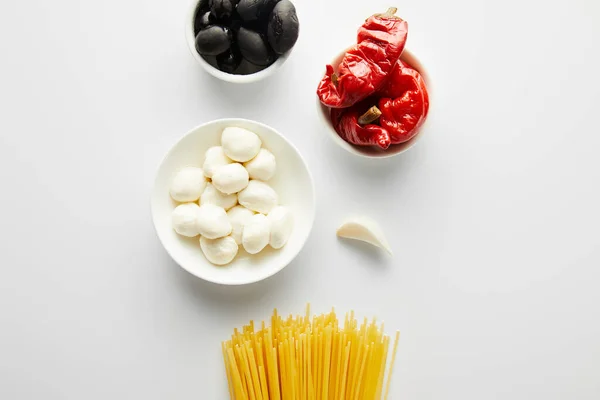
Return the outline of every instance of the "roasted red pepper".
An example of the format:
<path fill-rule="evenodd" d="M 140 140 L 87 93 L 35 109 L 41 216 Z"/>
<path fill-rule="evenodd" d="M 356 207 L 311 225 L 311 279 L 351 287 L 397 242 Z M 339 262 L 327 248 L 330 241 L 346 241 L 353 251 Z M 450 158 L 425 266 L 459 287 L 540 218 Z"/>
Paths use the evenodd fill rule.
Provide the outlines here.
<path fill-rule="evenodd" d="M 374 15 L 367 19 L 358 32 L 357 39 L 357 45 L 348 50 L 335 73 L 333 65 L 327 65 L 325 75 L 318 87 L 317 94 L 323 104 L 332 108 L 341 108 L 348 107 L 366 98 L 376 92 L 384 82 L 387 74 L 391 71 L 398 60 L 405 46 L 408 29 L 407 22 L 394 15 L 397 10 L 391 7 L 386 13 Z"/>
<path fill-rule="evenodd" d="M 392 144 L 396 144 L 406 142 L 414 137 L 425 120 L 429 109 L 429 97 L 425 83 L 420 73 L 399 59 L 397 64 L 389 75 L 385 85 L 378 92 L 376 96 L 380 97 L 378 104 L 381 115 L 379 121 L 380 126 L 386 129 L 389 134 Z"/>
<path fill-rule="evenodd" d="M 425 83 L 421 75 L 407 64 L 399 60 L 382 88 L 372 97 L 345 109 L 331 108 L 331 121 L 337 133 L 347 142 L 357 145 L 374 145 L 386 150 L 392 144 L 397 144 L 405 142 L 415 136 L 427 116 L 429 105 L 429 100 Z M 373 123 L 378 119 L 379 123 Z"/>
<path fill-rule="evenodd" d="M 349 108 L 343 109 L 335 108 L 331 110 L 331 121 L 337 133 L 347 142 L 357 145 L 372 145 L 380 147 L 382 149 L 386 149 L 390 146 L 391 142 L 390 136 L 386 129 L 374 124 L 369 123 L 379 117 L 380 113 L 374 109 L 367 110 L 373 101 L 366 100 L 365 102 L 358 103 Z"/>

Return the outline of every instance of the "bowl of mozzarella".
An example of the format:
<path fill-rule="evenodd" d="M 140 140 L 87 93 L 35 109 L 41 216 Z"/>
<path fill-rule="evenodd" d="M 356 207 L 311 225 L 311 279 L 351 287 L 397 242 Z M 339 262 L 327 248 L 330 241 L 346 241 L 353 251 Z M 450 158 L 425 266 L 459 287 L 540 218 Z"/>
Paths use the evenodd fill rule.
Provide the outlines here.
<path fill-rule="evenodd" d="M 294 145 L 273 128 L 254 121 L 242 119 L 221 119 L 196 127 L 186 134 L 168 153 L 158 169 L 151 200 L 153 222 L 158 236 L 163 246 L 176 263 L 195 276 L 214 283 L 229 285 L 240 285 L 260 281 L 277 273 L 290 263 L 302 249 L 311 231 L 315 214 L 315 197 L 314 184 L 306 163 Z"/>

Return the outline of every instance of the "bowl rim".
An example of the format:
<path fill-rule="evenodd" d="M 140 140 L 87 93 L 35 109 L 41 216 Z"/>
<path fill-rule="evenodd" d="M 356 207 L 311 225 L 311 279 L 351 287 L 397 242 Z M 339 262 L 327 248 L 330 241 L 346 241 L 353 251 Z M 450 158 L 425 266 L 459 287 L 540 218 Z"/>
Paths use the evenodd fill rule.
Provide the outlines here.
<path fill-rule="evenodd" d="M 192 0 L 190 4 L 188 12 L 186 16 L 185 29 L 185 35 L 188 48 L 194 58 L 203 68 L 207 72 L 214 77 L 221 80 L 232 83 L 250 83 L 259 81 L 275 73 L 285 62 L 288 58 L 293 48 L 278 57 L 274 63 L 262 70 L 251 74 L 243 75 L 230 74 L 219 70 L 206 61 L 196 50 L 195 46 L 194 23 L 195 14 L 201 0 Z"/>
<path fill-rule="evenodd" d="M 242 118 L 220 118 L 200 124 L 189 130 L 172 145 L 161 160 L 156 169 L 152 189 L 150 195 L 150 208 L 152 221 L 155 232 L 162 246 L 168 254 L 178 266 L 192 275 L 205 281 L 226 286 L 239 286 L 256 283 L 269 278 L 273 276 L 288 266 L 297 256 L 302 250 L 306 244 L 314 226 L 314 222 L 316 218 L 316 207 L 317 203 L 315 182 L 312 174 L 304 157 L 295 145 L 276 129 L 266 124 L 253 120 Z M 308 175 L 311 192 L 312 210 L 309 222 L 309 228 L 304 236 L 300 238 L 301 244 L 296 252 L 291 253 L 287 258 L 283 259 L 281 266 L 267 274 L 256 277 L 248 280 L 237 282 L 232 282 L 216 279 L 212 279 L 197 273 L 187 268 L 178 256 L 166 245 L 162 235 L 157 225 L 157 211 L 155 203 L 155 193 L 160 172 L 167 159 L 171 156 L 177 146 L 186 138 L 198 130 L 202 129 L 210 125 L 221 123 L 240 123 L 238 122 L 254 124 L 271 131 L 281 138 L 298 156 Z"/>
<path fill-rule="evenodd" d="M 416 135 L 408 141 L 393 146 L 402 146 L 398 151 L 389 151 L 389 149 L 377 152 L 369 147 L 370 152 L 360 146 L 349 143 L 342 139 L 332 126 L 329 116 L 330 112 L 329 108 L 320 102 L 317 96 L 317 105 L 319 114 L 324 121 L 330 136 L 336 144 L 352 154 L 361 157 L 371 159 L 384 159 L 394 157 L 408 151 L 419 143 L 423 136 L 428 124 L 431 109 L 432 97 L 432 88 L 430 74 L 421 61 L 415 54 L 407 48 L 405 48 L 400 58 L 407 58 L 411 59 L 410 65 L 420 73 L 426 83 L 430 106 L 428 114 L 426 119 L 420 127 Z M 344 55 L 348 49 L 353 48 L 349 45 L 332 60 L 336 60 Z"/>

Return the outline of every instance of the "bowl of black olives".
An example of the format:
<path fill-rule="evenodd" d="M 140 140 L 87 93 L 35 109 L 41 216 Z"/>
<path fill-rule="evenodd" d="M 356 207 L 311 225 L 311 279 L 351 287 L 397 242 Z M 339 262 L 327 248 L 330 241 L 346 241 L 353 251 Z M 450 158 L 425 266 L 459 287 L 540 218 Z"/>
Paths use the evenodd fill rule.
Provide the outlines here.
<path fill-rule="evenodd" d="M 291 0 L 200 0 L 193 3 L 186 23 L 186 38 L 193 56 L 207 72 L 215 77 L 228 82 L 241 83 L 255 82 L 269 76 L 279 68 L 287 59 L 298 38 L 299 32 L 299 23 L 295 8 Z"/>

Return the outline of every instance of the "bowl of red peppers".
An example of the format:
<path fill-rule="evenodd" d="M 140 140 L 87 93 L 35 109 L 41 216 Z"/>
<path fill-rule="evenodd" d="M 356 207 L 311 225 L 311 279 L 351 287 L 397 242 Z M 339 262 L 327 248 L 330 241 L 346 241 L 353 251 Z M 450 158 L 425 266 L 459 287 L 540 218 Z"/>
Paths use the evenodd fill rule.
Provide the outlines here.
<path fill-rule="evenodd" d="M 367 157 L 388 157 L 402 153 L 414 145 L 421 135 L 429 110 L 428 76 L 422 65 L 414 55 L 405 48 L 408 31 L 408 25 L 406 21 L 395 15 L 397 8 L 390 8 L 387 12 L 374 15 L 368 18 L 358 31 L 356 44 L 345 50 L 326 66 L 326 73 L 318 85 L 317 92 L 319 109 L 336 143 L 354 154 Z"/>

